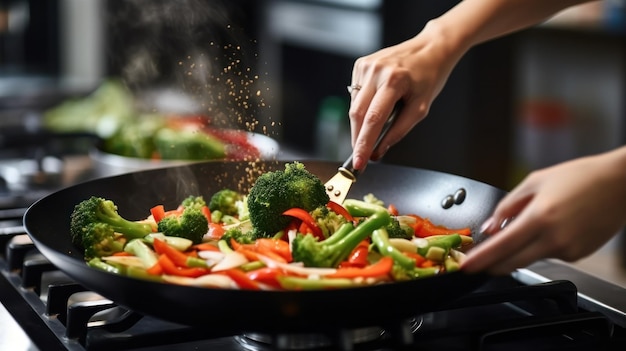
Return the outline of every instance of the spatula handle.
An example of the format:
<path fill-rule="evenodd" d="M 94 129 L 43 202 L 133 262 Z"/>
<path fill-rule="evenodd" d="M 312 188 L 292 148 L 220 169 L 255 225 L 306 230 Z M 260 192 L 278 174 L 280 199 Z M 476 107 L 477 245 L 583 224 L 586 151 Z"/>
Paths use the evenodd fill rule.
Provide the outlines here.
<path fill-rule="evenodd" d="M 402 99 L 395 104 L 395 105 L 391 113 L 385 123 L 374 145 L 373 149 L 377 148 L 385 135 L 386 135 L 388 131 L 395 121 L 403 105 Z M 343 174 L 351 178 L 355 181 L 360 172 L 353 167 L 353 154 L 351 154 L 347 160 L 343 164 L 339 169 Z"/>

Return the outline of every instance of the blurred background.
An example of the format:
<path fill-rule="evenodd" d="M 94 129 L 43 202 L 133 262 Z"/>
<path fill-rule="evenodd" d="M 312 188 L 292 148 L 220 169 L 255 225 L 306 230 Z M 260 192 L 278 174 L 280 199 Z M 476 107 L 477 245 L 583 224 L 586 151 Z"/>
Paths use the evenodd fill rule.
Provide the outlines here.
<path fill-rule="evenodd" d="M 416 35 L 430 18 L 436 17 L 458 3 L 451 0 L 212 0 L 1 0 L 0 5 L 0 129 L 3 133 L 2 154 L 7 157 L 15 145 L 31 150 L 25 139 L 41 145 L 40 134 L 33 138 L 20 137 L 19 143 L 7 144 L 16 130 L 28 133 L 40 132 L 45 112 L 67 100 L 88 97 L 110 78 L 118 79 L 140 103 L 143 110 L 206 114 L 226 125 L 267 135 L 279 143 L 282 156 L 343 161 L 350 154 L 347 89 L 354 59 Z M 459 63 L 431 110 L 429 117 L 388 153 L 382 162 L 433 169 L 473 178 L 507 190 L 534 169 L 579 156 L 605 151 L 626 142 L 626 13 L 623 0 L 608 0 L 571 8 L 535 27 L 473 48 Z M 102 119 L 84 127 L 102 137 Z M 65 143 L 59 152 L 76 154 L 84 150 L 84 143 L 74 150 Z M 73 131 L 65 125 L 54 132 Z"/>

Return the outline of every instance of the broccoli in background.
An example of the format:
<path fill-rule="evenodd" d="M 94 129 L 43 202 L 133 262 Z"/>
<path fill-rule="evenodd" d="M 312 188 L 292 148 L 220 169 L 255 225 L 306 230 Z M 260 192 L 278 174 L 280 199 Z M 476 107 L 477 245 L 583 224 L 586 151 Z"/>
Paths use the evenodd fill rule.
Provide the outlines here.
<path fill-rule="evenodd" d="M 149 115 L 140 115 L 128 120 L 125 124 L 123 128 L 119 128 L 113 135 L 103 141 L 103 149 L 107 152 L 127 157 L 133 157 L 150 159 L 154 156 L 155 150 L 155 146 L 153 142 L 153 137 L 154 133 L 165 126 L 165 120 L 162 115 L 154 114 Z"/>
<path fill-rule="evenodd" d="M 204 206 L 208 206 L 205 200 L 202 195 L 196 196 L 190 195 L 182 201 L 180 205 L 185 208 L 189 208 L 192 207 L 201 210 Z"/>
<path fill-rule="evenodd" d="M 226 156 L 226 147 L 224 143 L 218 139 L 200 131 L 186 130 L 176 130 L 168 128 L 164 128 L 157 131 L 154 135 L 154 142 L 156 150 L 162 159 L 193 160 L 222 159 Z"/>
<path fill-rule="evenodd" d="M 244 197 L 243 194 L 231 189 L 223 189 L 214 193 L 209 202 L 209 209 L 212 211 L 219 211 L 225 215 L 234 216 L 239 214 L 239 207 L 238 202 L 243 201 Z"/>
<path fill-rule="evenodd" d="M 309 212 L 327 204 L 330 199 L 321 180 L 316 176 L 309 172 L 301 162 L 285 163 L 285 169 L 265 173 L 260 176 L 250 190 L 247 201 L 249 216 L 253 226 L 261 237 L 271 237 L 289 224 L 291 218 L 281 214 L 287 210 L 294 207 L 301 208 Z"/>
<path fill-rule="evenodd" d="M 85 250 L 86 259 L 98 253 L 107 252 L 114 252 L 118 250 L 120 245 L 124 245 L 126 241 L 136 238 L 142 238 L 152 232 L 152 226 L 147 223 L 127 220 L 118 214 L 117 207 L 113 201 L 99 197 L 93 196 L 88 199 L 82 201 L 75 206 L 73 211 L 70 216 L 70 233 L 73 244 Z"/>

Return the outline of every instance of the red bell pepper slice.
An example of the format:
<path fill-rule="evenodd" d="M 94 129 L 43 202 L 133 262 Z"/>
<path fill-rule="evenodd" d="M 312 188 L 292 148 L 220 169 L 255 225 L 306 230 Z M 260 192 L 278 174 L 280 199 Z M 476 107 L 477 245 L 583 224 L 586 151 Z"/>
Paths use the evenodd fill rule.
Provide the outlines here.
<path fill-rule="evenodd" d="M 367 239 L 360 242 L 353 250 L 350 254 L 347 259 L 340 264 L 340 268 L 347 267 L 355 267 L 362 268 L 368 266 L 369 241 Z"/>
<path fill-rule="evenodd" d="M 209 243 L 202 243 L 194 245 L 193 244 L 192 249 L 199 251 L 220 251 L 220 250 L 216 245 Z"/>
<path fill-rule="evenodd" d="M 389 213 L 393 216 L 397 216 L 399 215 L 399 211 L 398 210 L 394 204 L 389 204 L 387 209 Z"/>
<path fill-rule="evenodd" d="M 426 260 L 426 258 L 421 255 L 417 253 L 411 252 L 401 252 L 405 255 L 409 257 L 415 261 L 415 262 L 416 267 L 421 267 L 421 266 Z"/>
<path fill-rule="evenodd" d="M 158 276 L 162 274 L 163 273 L 163 269 L 159 262 L 157 261 L 154 265 L 146 270 L 146 271 L 148 274 Z"/>
<path fill-rule="evenodd" d="M 434 235 L 446 235 L 458 233 L 460 235 L 471 235 L 471 228 L 462 228 L 454 229 L 439 225 L 436 225 L 428 219 L 424 219 L 421 225 L 415 232 L 416 236 L 421 237 L 426 237 Z"/>
<path fill-rule="evenodd" d="M 356 278 L 360 277 L 367 278 L 374 278 L 385 277 L 389 275 L 393 266 L 393 259 L 389 256 L 382 256 L 381 259 L 374 263 L 363 268 L 353 267 L 338 268 L 336 272 L 332 274 L 326 275 L 325 278 Z"/>
<path fill-rule="evenodd" d="M 164 273 L 167 274 L 188 277 L 192 278 L 196 278 L 210 273 L 209 269 L 197 267 L 192 267 L 188 268 L 176 266 L 174 262 L 165 254 L 161 254 L 158 259 L 158 263 L 162 268 Z"/>
<path fill-rule="evenodd" d="M 341 205 L 340 204 L 333 201 L 329 201 L 326 206 L 331 210 L 336 213 L 344 217 L 347 221 L 354 222 L 354 219 L 352 215 Z"/>
<path fill-rule="evenodd" d="M 286 262 L 290 262 L 293 260 L 289 243 L 283 240 L 279 240 L 267 238 L 258 238 L 255 242 L 255 246 L 257 250 L 262 251 L 262 248 L 275 253 L 283 258 Z"/>
<path fill-rule="evenodd" d="M 155 238 L 153 243 L 153 247 L 156 253 L 160 255 L 165 254 L 176 266 L 181 267 L 187 267 L 187 262 L 188 256 L 184 253 L 174 248 L 168 244 L 164 241 L 157 238 Z"/>
<path fill-rule="evenodd" d="M 248 272 L 246 274 L 250 280 L 265 284 L 280 289 L 281 287 L 280 283 L 278 279 L 279 276 L 284 275 L 280 269 L 268 267 L 263 267 L 258 269 Z"/>
<path fill-rule="evenodd" d="M 321 240 L 325 239 L 324 238 L 322 231 L 319 227 L 314 219 L 309 212 L 303 209 L 299 208 L 292 208 L 283 212 L 283 215 L 290 216 L 296 218 L 300 220 L 308 226 L 314 236 Z"/>
<path fill-rule="evenodd" d="M 260 290 L 260 286 L 259 286 L 258 282 L 254 281 L 247 276 L 245 272 L 236 268 L 225 270 L 224 271 L 216 272 L 216 274 L 223 274 L 231 278 L 238 285 L 240 289 L 253 290 Z"/>
<path fill-rule="evenodd" d="M 210 222 L 211 224 L 211 214 L 210 210 L 208 206 L 204 206 L 200 208 L 202 212 L 206 218 L 209 224 Z"/>
<path fill-rule="evenodd" d="M 208 235 L 207 235 L 209 238 L 218 240 L 224 235 L 225 231 L 225 230 L 221 224 L 213 223 L 209 221 L 208 226 Z"/>
<path fill-rule="evenodd" d="M 156 223 L 158 223 L 165 217 L 165 213 L 164 206 L 162 205 L 156 205 L 150 209 L 150 211 Z"/>

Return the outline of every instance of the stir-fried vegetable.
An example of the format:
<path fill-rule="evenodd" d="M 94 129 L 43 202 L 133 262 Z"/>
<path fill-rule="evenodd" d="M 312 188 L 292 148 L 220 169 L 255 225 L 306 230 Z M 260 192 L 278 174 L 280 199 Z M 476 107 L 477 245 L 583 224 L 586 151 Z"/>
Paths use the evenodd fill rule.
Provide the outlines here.
<path fill-rule="evenodd" d="M 257 207 L 249 208 L 247 200 L 251 195 L 224 188 L 211 195 L 210 209 L 203 197 L 195 194 L 184 199 L 177 208 L 167 209 L 159 203 L 146 210 L 149 214 L 145 220 L 135 222 L 124 220 L 126 226 L 138 226 L 140 234 L 128 236 L 123 225 L 103 224 L 102 215 L 78 210 L 84 208 L 100 208 L 94 204 L 107 203 L 108 213 L 117 213 L 109 200 L 86 200 L 73 215 L 73 238 L 84 247 L 86 260 L 91 267 L 112 273 L 176 284 L 230 289 L 283 290 L 336 289 L 417 279 L 458 270 L 463 256 L 462 247 L 473 242 L 469 228 L 451 229 L 435 224 L 417 214 L 403 213 L 392 204 L 387 205 L 371 193 L 361 199 L 346 199 L 343 205 L 331 202 L 319 205 L 319 196 L 311 185 L 319 181 L 298 163 L 286 165 L 286 173 L 296 171 L 301 179 L 300 198 L 305 198 L 308 190 L 314 194 L 316 206 L 283 208 L 290 202 L 265 203 L 265 207 L 279 205 L 280 210 L 264 208 L 264 217 L 253 217 L 261 205 L 260 192 L 251 197 Z M 284 174 L 276 172 L 261 182 L 263 189 L 277 190 L 271 186 L 272 179 L 284 184 Z M 282 223 L 269 232 L 258 228 L 259 221 L 272 221 L 271 225 Z M 192 213 L 203 220 L 185 226 L 185 213 Z M 213 212 L 223 213 L 218 219 Z M 255 220 L 247 217 L 249 212 Z"/>

